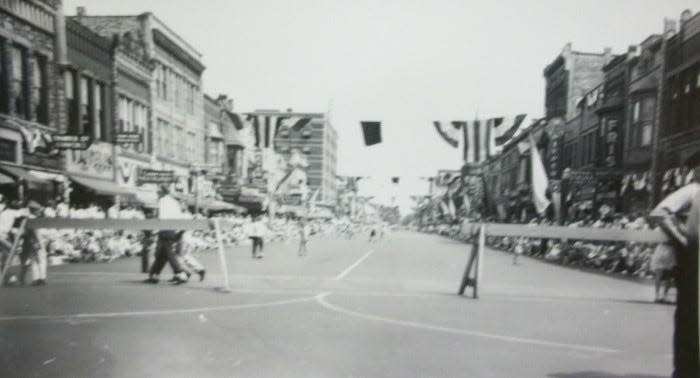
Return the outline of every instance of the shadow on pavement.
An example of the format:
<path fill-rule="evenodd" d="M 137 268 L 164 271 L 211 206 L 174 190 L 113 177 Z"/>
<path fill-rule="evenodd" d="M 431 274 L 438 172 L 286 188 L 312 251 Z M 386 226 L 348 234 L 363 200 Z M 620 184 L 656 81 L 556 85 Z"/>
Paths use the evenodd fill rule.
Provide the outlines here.
<path fill-rule="evenodd" d="M 655 302 L 651 300 L 647 301 L 641 300 L 614 300 L 612 301 L 618 302 L 636 304 L 643 304 L 661 306 L 675 306 L 675 302 L 665 302 L 661 303 Z"/>
<path fill-rule="evenodd" d="M 619 375 L 610 373 L 594 371 L 582 371 L 584 372 L 564 373 L 559 373 L 549 374 L 548 377 L 557 378 L 665 378 L 666 376 L 653 375 L 645 374 L 631 374 Z"/>

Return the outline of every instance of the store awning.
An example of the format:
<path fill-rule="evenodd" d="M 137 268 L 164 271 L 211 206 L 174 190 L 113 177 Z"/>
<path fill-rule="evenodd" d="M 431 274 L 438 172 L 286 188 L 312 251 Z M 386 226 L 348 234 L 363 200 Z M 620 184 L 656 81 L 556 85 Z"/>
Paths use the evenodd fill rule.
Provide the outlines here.
<path fill-rule="evenodd" d="M 60 174 L 34 170 L 29 170 L 30 174 L 39 178 L 47 181 L 64 182 L 66 181 L 66 177 L 64 175 Z"/>
<path fill-rule="evenodd" d="M 113 182 L 105 180 L 75 176 L 70 176 L 70 178 L 73 182 L 83 186 L 92 191 L 100 195 L 117 196 L 135 196 L 132 191 Z"/>
<path fill-rule="evenodd" d="M 31 171 L 20 167 L 16 167 L 4 165 L 0 165 L 0 173 L 2 173 L 13 178 L 16 181 L 23 180 L 32 183 L 45 184 L 49 184 L 51 180 L 46 180 L 33 174 Z"/>

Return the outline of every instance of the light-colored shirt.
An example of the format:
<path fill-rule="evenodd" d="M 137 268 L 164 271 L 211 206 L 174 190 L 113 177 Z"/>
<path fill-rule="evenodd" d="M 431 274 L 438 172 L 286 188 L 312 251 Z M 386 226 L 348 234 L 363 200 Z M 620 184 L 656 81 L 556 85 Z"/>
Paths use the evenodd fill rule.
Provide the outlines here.
<path fill-rule="evenodd" d="M 675 217 L 676 224 L 678 224 L 679 231 L 688 238 L 689 245 L 698 246 L 698 228 L 700 225 L 700 183 L 693 182 L 672 193 L 663 200 L 657 206 L 651 213 L 652 216 L 665 217 Z"/>
<path fill-rule="evenodd" d="M 158 219 L 179 219 L 186 218 L 182 212 L 180 203 L 172 196 L 168 194 L 160 198 L 158 202 Z"/>
<path fill-rule="evenodd" d="M 20 210 L 5 208 L 0 214 L 0 237 L 7 239 L 9 233 L 13 226 L 15 219 L 26 214 Z"/>

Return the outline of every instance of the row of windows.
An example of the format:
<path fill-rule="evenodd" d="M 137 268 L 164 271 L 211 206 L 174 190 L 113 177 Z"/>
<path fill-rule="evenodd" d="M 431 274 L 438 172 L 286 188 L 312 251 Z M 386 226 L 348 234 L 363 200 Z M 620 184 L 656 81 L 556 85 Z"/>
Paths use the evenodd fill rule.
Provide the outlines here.
<path fill-rule="evenodd" d="M 31 54 L 23 46 L 12 44 L 5 40 L 0 39 L 0 52 L 9 49 L 9 54 L 0 53 L 0 112 L 13 115 L 22 119 L 35 121 L 48 126 L 49 120 L 49 111 L 47 71 L 47 58 L 40 54 Z M 9 59 L 4 58 L 9 55 Z"/>
<path fill-rule="evenodd" d="M 665 135 L 681 132 L 695 128 L 700 127 L 700 65 L 695 65 L 669 80 L 668 87 L 668 104 L 669 109 L 667 122 L 669 128 L 665 131 Z"/>
<path fill-rule="evenodd" d="M 73 70 L 66 70 L 64 74 L 65 84 L 65 93 L 66 107 L 68 115 L 68 133 L 73 134 L 90 135 L 97 140 L 108 140 L 109 134 L 106 117 L 107 113 L 105 83 L 81 74 Z"/>
<path fill-rule="evenodd" d="M 141 136 L 141 143 L 137 144 L 127 144 L 122 148 L 142 153 L 150 153 L 151 151 L 148 129 L 149 120 L 148 108 L 143 104 L 124 96 L 119 96 L 118 109 L 119 118 L 117 127 L 120 132 L 138 132 Z"/>
<path fill-rule="evenodd" d="M 163 100 L 173 102 L 177 108 L 184 108 L 190 113 L 194 113 L 195 107 L 195 100 L 199 91 L 197 85 L 192 83 L 183 76 L 177 73 L 172 69 L 166 66 L 162 65 L 156 70 L 156 92 L 158 97 Z"/>
<path fill-rule="evenodd" d="M 157 145 L 157 152 L 160 156 L 187 162 L 194 162 L 202 160 L 197 156 L 196 151 L 202 151 L 202 144 L 204 143 L 197 138 L 194 132 L 185 130 L 180 126 L 173 125 L 162 119 L 158 119 L 156 131 Z"/>

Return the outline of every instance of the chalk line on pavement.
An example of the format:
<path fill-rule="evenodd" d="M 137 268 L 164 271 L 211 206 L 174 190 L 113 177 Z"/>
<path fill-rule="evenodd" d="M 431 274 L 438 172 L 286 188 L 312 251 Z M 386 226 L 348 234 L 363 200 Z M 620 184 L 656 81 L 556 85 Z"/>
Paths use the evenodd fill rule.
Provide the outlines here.
<path fill-rule="evenodd" d="M 543 340 L 525 338 L 494 334 L 477 331 L 435 325 L 391 318 L 349 310 L 332 304 L 325 299 L 333 293 L 329 292 L 324 292 L 317 295 L 315 298 L 318 304 L 329 310 L 350 316 L 402 326 L 460 335 L 472 336 L 508 342 L 569 349 L 589 352 L 606 353 L 619 353 L 620 351 L 612 348 L 574 344 L 561 343 Z"/>
<path fill-rule="evenodd" d="M 316 298 L 312 296 L 292 299 L 260 303 L 232 305 L 203 307 L 184 309 L 174 309 L 142 311 L 114 312 L 90 313 L 84 313 L 60 315 L 26 315 L 8 316 L 0 317 L 0 321 L 27 320 L 62 320 L 100 318 L 132 317 L 141 316 L 175 315 L 179 314 L 196 313 L 215 311 L 237 310 L 242 309 L 261 308 L 313 301 Z"/>
<path fill-rule="evenodd" d="M 374 252 L 374 250 L 370 250 L 370 251 L 361 257 L 355 262 L 343 271 L 337 276 L 336 275 L 335 280 L 340 280 L 344 278 L 346 276 L 355 268 L 359 265 L 368 257 Z"/>

